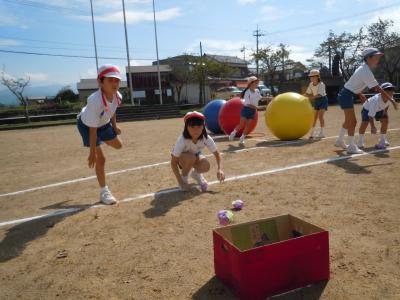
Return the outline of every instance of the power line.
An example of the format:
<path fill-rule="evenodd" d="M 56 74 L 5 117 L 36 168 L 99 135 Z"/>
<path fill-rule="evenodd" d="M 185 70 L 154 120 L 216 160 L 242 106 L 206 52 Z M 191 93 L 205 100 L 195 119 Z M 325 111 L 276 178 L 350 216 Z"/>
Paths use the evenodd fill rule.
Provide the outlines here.
<path fill-rule="evenodd" d="M 76 8 L 67 7 L 59 5 L 46 4 L 28 0 L 3 0 L 3 2 L 7 2 L 13 4 L 27 6 L 35 8 L 43 9 L 47 10 L 60 12 L 60 9 L 67 11 L 76 12 L 87 14 L 90 12 Z"/>
<path fill-rule="evenodd" d="M 22 51 L 17 51 L 0 49 L 0 52 L 6 53 L 19 54 L 33 55 L 42 56 L 62 57 L 73 58 L 81 58 L 92 59 L 96 57 L 92 56 L 72 55 L 61 54 L 45 53 L 32 52 Z M 126 58 L 118 57 L 100 57 L 98 58 L 105 59 L 122 60 L 126 60 Z M 135 60 L 152 61 L 156 60 L 153 58 L 135 58 Z"/>

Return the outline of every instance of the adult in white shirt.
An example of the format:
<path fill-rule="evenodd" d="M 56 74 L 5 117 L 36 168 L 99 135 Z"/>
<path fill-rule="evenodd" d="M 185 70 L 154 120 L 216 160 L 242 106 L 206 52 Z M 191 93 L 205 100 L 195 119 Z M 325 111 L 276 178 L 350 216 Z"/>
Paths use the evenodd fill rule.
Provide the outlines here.
<path fill-rule="evenodd" d="M 209 171 L 210 167 L 210 163 L 201 151 L 207 147 L 209 151 L 214 154 L 217 164 L 217 177 L 220 182 L 223 182 L 225 178 L 224 172 L 222 170 L 222 161 L 221 156 L 214 141 L 207 133 L 204 123 L 205 119 L 204 115 L 195 111 L 193 112 L 189 112 L 185 115 L 184 120 L 185 125 L 183 133 L 178 138 L 175 145 L 172 150 L 171 155 L 171 168 L 182 191 L 187 191 L 191 189 L 191 185 L 188 182 L 188 175 L 191 170 L 191 176 L 199 185 L 203 192 L 207 191 L 208 187 L 208 183 L 202 174 Z"/>
<path fill-rule="evenodd" d="M 119 149 L 123 146 L 118 136 L 121 132 L 116 123 L 116 110 L 121 102 L 121 95 L 118 91 L 120 84 L 121 77 L 119 68 L 114 65 L 107 64 L 100 67 L 98 73 L 98 79 L 99 89 L 88 97 L 87 105 L 83 108 L 78 116 L 77 125 L 83 141 L 83 145 L 90 148 L 88 160 L 88 164 L 90 168 L 95 167 L 97 179 L 100 187 L 100 202 L 109 205 L 117 202 L 106 184 L 105 171 L 105 157 L 101 145 L 105 143 L 115 149 Z"/>
<path fill-rule="evenodd" d="M 390 144 L 389 143 L 386 138 L 386 136 L 388 125 L 388 115 L 387 113 L 390 103 L 388 99 L 381 96 L 381 94 L 376 94 L 363 103 L 363 107 L 361 112 L 362 122 L 359 131 L 358 148 L 365 148 L 365 132 L 368 125 L 372 118 L 376 120 L 381 122 L 380 137 L 376 148 L 383 149 Z M 389 82 L 385 82 L 380 87 L 391 97 L 393 97 L 395 87 Z"/>
<path fill-rule="evenodd" d="M 357 121 L 354 109 L 354 101 L 358 95 L 362 102 L 363 102 L 367 99 L 362 93 L 366 87 L 380 93 L 384 98 L 390 100 L 397 110 L 397 105 L 391 97 L 382 89 L 380 87 L 371 70 L 377 66 L 383 53 L 375 48 L 367 48 L 362 53 L 364 62 L 353 74 L 345 84 L 343 89 L 338 93 L 338 100 L 340 105 L 344 112 L 345 118 L 339 133 L 339 136 L 335 143 L 336 146 L 346 149 L 348 154 L 358 154 L 364 152 L 355 144 L 354 135 Z M 348 146 L 344 141 L 344 137 L 347 131 L 348 135 Z"/>

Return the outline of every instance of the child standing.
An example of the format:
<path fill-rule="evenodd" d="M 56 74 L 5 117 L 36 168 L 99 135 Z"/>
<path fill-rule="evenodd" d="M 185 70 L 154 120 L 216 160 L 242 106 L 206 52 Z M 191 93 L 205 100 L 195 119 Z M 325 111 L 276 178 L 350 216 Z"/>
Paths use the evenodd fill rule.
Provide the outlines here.
<path fill-rule="evenodd" d="M 221 156 L 212 138 L 207 134 L 204 123 L 205 119 L 204 115 L 195 111 L 193 112 L 188 112 L 183 119 L 185 124 L 183 133 L 178 139 L 171 153 L 171 167 L 180 187 L 182 191 L 187 191 L 191 189 L 191 187 L 188 183 L 188 175 L 192 169 L 191 176 L 200 186 L 203 192 L 207 191 L 208 187 L 208 184 L 203 175 L 210 170 L 210 163 L 202 153 L 202 149 L 206 147 L 214 154 L 217 164 L 217 177 L 220 182 L 224 182 L 225 176 L 221 164 Z"/>
<path fill-rule="evenodd" d="M 341 129 L 340 128 L 339 136 L 335 143 L 336 146 L 346 149 L 348 154 L 356 154 L 363 153 L 355 143 L 354 138 L 355 129 L 357 122 L 354 109 L 354 101 L 357 96 L 358 95 L 363 103 L 367 99 L 361 92 L 367 87 L 381 93 L 382 97 L 391 101 L 397 110 L 397 105 L 394 101 L 378 84 L 371 70 L 377 66 L 383 53 L 375 48 L 367 48 L 362 53 L 364 63 L 359 67 L 345 84 L 343 89 L 338 93 L 338 100 L 343 111 L 344 111 L 345 119 Z M 349 146 L 345 144 L 344 137 L 347 130 Z"/>
<path fill-rule="evenodd" d="M 311 131 L 310 138 L 311 139 L 315 138 L 313 137 L 323 138 L 325 137 L 324 128 L 325 123 L 324 116 L 325 111 L 328 109 L 328 99 L 326 95 L 325 85 L 320 79 L 320 74 L 319 70 L 314 69 L 309 72 L 310 83 L 304 95 L 309 98 L 312 102 L 315 112 L 313 124 Z M 319 119 L 321 128 L 318 136 L 314 136 L 317 119 Z"/>
<path fill-rule="evenodd" d="M 252 120 L 254 119 L 259 101 L 263 98 L 260 94 L 260 91 L 257 89 L 259 81 L 257 77 L 253 76 L 248 78 L 247 85 L 246 89 L 242 92 L 241 97 L 245 100 L 244 106 L 241 111 L 240 118 L 240 122 L 230 134 L 228 139 L 231 141 L 236 137 L 237 132 L 244 128 L 244 130 L 240 138 L 239 144 L 244 145 L 245 138 L 249 131 L 251 126 Z"/>
<path fill-rule="evenodd" d="M 365 139 L 364 135 L 367 127 L 370 122 L 374 117 L 376 120 L 381 122 L 380 138 L 376 148 L 382 149 L 386 148 L 389 144 L 386 138 L 386 134 L 388 126 L 388 117 L 387 112 L 389 105 L 389 99 L 385 98 L 380 94 L 376 94 L 363 103 L 363 107 L 361 113 L 362 118 L 362 122 L 359 129 L 359 133 L 358 148 L 365 148 Z M 391 97 L 393 97 L 395 87 L 390 83 L 388 81 L 387 83 L 383 83 L 380 87 Z"/>
<path fill-rule="evenodd" d="M 82 137 L 83 145 L 90 148 L 88 160 L 89 169 L 95 167 L 97 179 L 100 187 L 100 201 L 108 206 L 117 202 L 107 186 L 105 176 L 105 157 L 101 146 L 103 142 L 115 149 L 119 149 L 123 146 L 118 136 L 121 132 L 116 123 L 116 110 L 121 102 L 121 95 L 118 91 L 120 84 L 121 77 L 119 68 L 114 65 L 107 64 L 100 67 L 98 71 L 98 76 L 97 80 L 99 85 L 99 89 L 88 97 L 87 104 L 78 115 L 77 124 L 78 129 Z"/>

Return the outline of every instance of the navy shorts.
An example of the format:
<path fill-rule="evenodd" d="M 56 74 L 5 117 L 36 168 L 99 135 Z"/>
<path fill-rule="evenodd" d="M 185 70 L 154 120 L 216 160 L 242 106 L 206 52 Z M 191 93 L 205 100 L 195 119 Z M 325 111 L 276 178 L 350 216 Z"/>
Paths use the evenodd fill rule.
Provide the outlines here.
<path fill-rule="evenodd" d="M 344 109 L 354 108 L 354 103 L 356 98 L 356 94 L 345 88 L 343 88 L 339 93 L 337 98 L 341 108 Z"/>
<path fill-rule="evenodd" d="M 313 106 L 315 110 L 319 110 L 321 109 L 328 110 L 328 98 L 325 96 L 318 98 L 313 101 Z"/>
<path fill-rule="evenodd" d="M 378 121 L 380 121 L 382 119 L 386 119 L 387 117 L 387 115 L 384 110 L 382 110 L 377 112 L 376 112 L 375 116 L 375 120 Z M 369 122 L 369 117 L 368 115 L 369 111 L 364 108 L 363 108 L 361 112 L 362 120 L 364 122 Z"/>
<path fill-rule="evenodd" d="M 97 128 L 97 133 L 96 146 L 100 145 L 105 141 L 113 140 L 117 135 L 111 125 L 111 121 L 105 125 L 101 127 Z M 77 118 L 77 126 L 80 133 L 82 137 L 84 147 L 90 147 L 90 140 L 89 127 L 84 124 L 81 120 L 81 118 Z"/>
<path fill-rule="evenodd" d="M 256 113 L 256 109 L 251 108 L 247 106 L 244 106 L 241 110 L 240 116 L 247 119 L 254 119 Z"/>

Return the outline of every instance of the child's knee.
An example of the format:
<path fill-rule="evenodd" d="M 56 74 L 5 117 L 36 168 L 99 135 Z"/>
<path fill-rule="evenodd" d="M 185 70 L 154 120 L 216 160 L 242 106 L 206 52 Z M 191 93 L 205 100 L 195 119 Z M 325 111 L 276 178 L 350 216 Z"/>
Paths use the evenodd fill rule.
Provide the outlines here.
<path fill-rule="evenodd" d="M 102 155 L 97 155 L 96 162 L 96 163 L 100 165 L 104 165 L 106 161 L 106 158 Z"/>
<path fill-rule="evenodd" d="M 183 167 L 181 168 L 186 168 L 191 167 L 195 164 L 196 160 L 196 159 L 195 155 L 191 154 L 182 154 L 182 155 L 179 160 L 179 164 Z"/>

